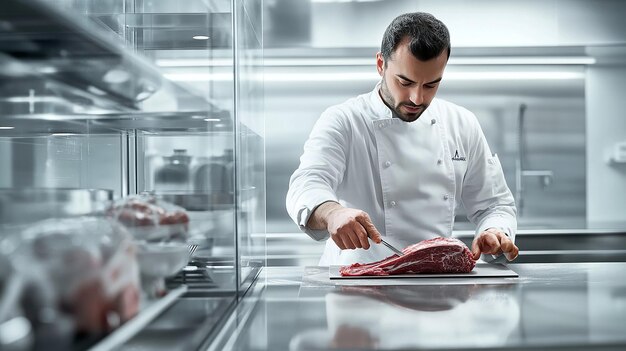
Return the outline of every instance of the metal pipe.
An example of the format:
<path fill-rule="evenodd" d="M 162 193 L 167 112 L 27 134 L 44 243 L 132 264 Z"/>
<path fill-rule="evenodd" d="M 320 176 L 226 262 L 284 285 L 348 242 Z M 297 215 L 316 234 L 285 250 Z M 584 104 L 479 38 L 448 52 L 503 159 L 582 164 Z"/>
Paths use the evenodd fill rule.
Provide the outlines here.
<path fill-rule="evenodd" d="M 554 174 L 552 170 L 527 170 L 525 163 L 526 154 L 525 113 L 527 108 L 526 104 L 522 103 L 519 108 L 518 119 L 518 150 L 515 171 L 515 180 L 516 186 L 515 197 L 517 210 L 520 217 L 523 215 L 525 207 L 523 193 L 524 192 L 523 181 L 524 177 L 539 177 L 541 181 L 541 185 L 545 188 L 551 184 L 554 177 Z"/>
<path fill-rule="evenodd" d="M 518 151 L 516 161 L 515 174 L 516 192 L 515 199 L 517 203 L 517 208 L 519 216 L 522 216 L 524 210 L 523 195 L 522 173 L 524 168 L 525 148 L 525 140 L 524 123 L 525 113 L 527 105 L 523 103 L 519 105 L 518 122 L 518 133 L 517 137 L 518 145 Z"/>

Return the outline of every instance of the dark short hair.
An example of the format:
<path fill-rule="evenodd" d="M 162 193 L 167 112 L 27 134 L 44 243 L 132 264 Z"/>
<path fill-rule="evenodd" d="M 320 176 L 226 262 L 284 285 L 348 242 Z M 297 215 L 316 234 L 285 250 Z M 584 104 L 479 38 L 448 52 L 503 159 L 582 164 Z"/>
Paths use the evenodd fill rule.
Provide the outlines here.
<path fill-rule="evenodd" d="M 429 13 L 417 12 L 414 13 L 406 13 L 395 18 L 386 29 L 383 38 L 381 46 L 381 52 L 386 64 L 397 47 L 400 42 L 407 37 L 410 39 L 409 47 L 412 54 L 418 59 L 422 61 L 427 61 L 440 55 L 446 49 L 448 59 L 450 55 L 450 37 L 449 32 L 445 24 Z"/>

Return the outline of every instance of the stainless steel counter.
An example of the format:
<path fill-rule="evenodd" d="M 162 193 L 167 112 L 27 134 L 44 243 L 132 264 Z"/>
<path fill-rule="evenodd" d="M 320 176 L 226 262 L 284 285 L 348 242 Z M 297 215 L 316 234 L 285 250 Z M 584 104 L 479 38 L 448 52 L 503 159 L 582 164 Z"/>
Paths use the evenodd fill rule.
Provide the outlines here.
<path fill-rule="evenodd" d="M 403 285 L 376 285 L 368 283 L 357 285 L 343 281 L 329 281 L 326 267 L 294 267 L 266 268 L 258 280 L 256 290 L 260 292 L 253 305 L 241 304 L 231 318 L 230 327 L 218 349 L 251 350 L 380 349 L 581 349 L 626 350 L 626 262 L 590 263 L 513 264 L 508 266 L 519 274 L 519 278 L 477 279 L 470 281 L 456 281 L 443 279 L 421 280 L 416 284 L 404 281 Z"/>

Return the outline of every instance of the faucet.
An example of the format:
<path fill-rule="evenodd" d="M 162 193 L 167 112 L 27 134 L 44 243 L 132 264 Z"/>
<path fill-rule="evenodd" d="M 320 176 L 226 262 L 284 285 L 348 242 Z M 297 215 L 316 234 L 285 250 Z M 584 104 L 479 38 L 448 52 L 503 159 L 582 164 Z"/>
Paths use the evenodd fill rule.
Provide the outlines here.
<path fill-rule="evenodd" d="M 554 178 L 554 174 L 552 170 L 527 170 L 525 164 L 526 152 L 524 123 L 527 106 L 526 104 L 522 103 L 519 108 L 518 121 L 518 151 L 516 160 L 515 173 L 516 193 L 515 197 L 517 204 L 518 215 L 522 216 L 524 212 L 524 200 L 523 196 L 524 192 L 523 181 L 524 177 L 538 177 L 544 189 L 552 184 Z"/>

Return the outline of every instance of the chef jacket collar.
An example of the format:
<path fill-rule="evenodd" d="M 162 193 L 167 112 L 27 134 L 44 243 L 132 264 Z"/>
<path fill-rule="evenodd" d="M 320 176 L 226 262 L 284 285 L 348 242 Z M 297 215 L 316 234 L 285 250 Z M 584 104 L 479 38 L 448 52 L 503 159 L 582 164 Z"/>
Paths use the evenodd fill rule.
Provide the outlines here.
<path fill-rule="evenodd" d="M 370 95 L 370 100 L 374 112 L 374 116 L 372 116 L 375 120 L 384 119 L 388 119 L 392 118 L 392 112 L 390 108 L 385 104 L 380 95 L 381 82 L 378 82 L 373 90 Z"/>
<path fill-rule="evenodd" d="M 373 90 L 370 94 L 370 101 L 374 114 L 372 117 L 375 120 L 387 119 L 391 119 L 391 124 L 402 123 L 414 123 L 419 122 L 431 124 L 425 120 L 432 118 L 431 112 L 431 108 L 426 109 L 417 121 L 413 122 L 406 122 L 398 118 L 393 118 L 392 110 L 385 104 L 381 97 L 380 92 L 381 82 L 378 82 Z"/>

